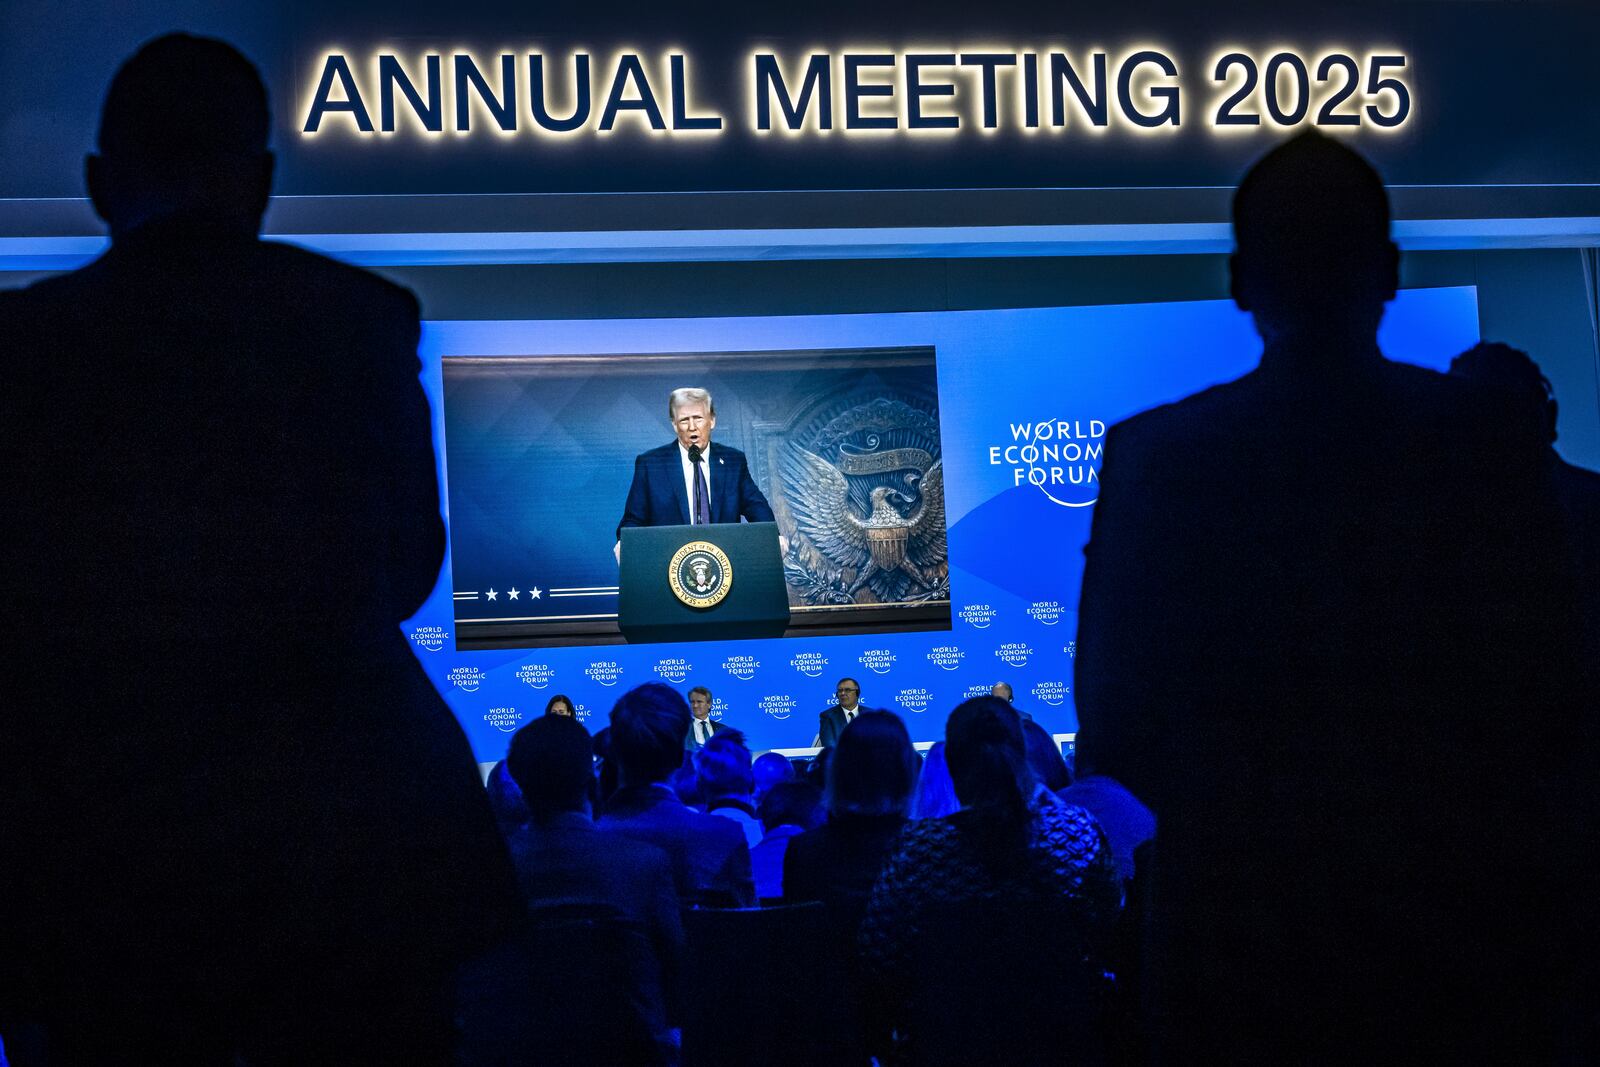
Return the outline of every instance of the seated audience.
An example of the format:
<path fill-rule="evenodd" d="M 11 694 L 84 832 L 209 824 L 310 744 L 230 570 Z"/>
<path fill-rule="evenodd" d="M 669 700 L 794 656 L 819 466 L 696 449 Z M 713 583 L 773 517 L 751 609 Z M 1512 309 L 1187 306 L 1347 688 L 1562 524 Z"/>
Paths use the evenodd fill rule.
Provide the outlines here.
<path fill-rule="evenodd" d="M 925 755 L 918 780 L 916 794 L 913 801 L 911 817 L 915 819 L 935 818 L 950 814 L 959 809 L 959 804 L 945 759 L 945 742 L 941 741 L 932 745 Z"/>
<path fill-rule="evenodd" d="M 769 789 L 758 806 L 759 815 L 764 831 L 761 841 L 751 848 L 751 860 L 758 899 L 765 900 L 783 897 L 783 876 L 785 852 L 792 838 L 814 828 L 818 824 L 821 806 L 821 795 L 812 785 L 798 782 L 782 782 Z"/>
<path fill-rule="evenodd" d="M 704 799 L 706 812 L 738 823 L 745 834 L 748 845 L 753 849 L 762 837 L 761 823 L 756 813 L 751 754 L 735 731 L 725 729 L 700 748 L 693 757 L 699 792 Z"/>
<path fill-rule="evenodd" d="M 755 900 L 747 843 L 741 829 L 727 818 L 697 813 L 684 806 L 665 782 L 682 762 L 684 736 L 688 729 L 690 712 L 682 696 L 664 684 L 648 683 L 623 694 L 610 713 L 610 746 L 622 784 L 610 798 L 599 826 L 603 831 L 634 838 L 661 848 L 671 857 L 678 893 L 685 904 L 752 906 Z"/>
<path fill-rule="evenodd" d="M 491 808 L 494 813 L 496 823 L 503 837 L 507 837 L 528 820 L 528 812 L 519 788 L 509 773 L 507 761 L 503 760 L 496 764 L 487 777 L 486 786 Z"/>
<path fill-rule="evenodd" d="M 592 768 L 592 741 L 585 728 L 572 717 L 552 715 L 537 719 L 517 731 L 505 763 L 527 806 L 529 819 L 507 841 L 523 898 L 531 909 L 567 904 L 607 904 L 645 933 L 661 970 L 658 988 L 670 994 L 672 979 L 679 967 L 683 938 L 671 860 L 661 848 L 621 835 L 600 833 L 591 817 L 591 800 L 595 790 Z"/>
<path fill-rule="evenodd" d="M 1052 794 L 1072 784 L 1072 775 L 1061 752 L 1060 746 L 1044 728 L 1031 720 L 1025 719 L 1022 724 L 1028 764 L 1032 770 L 1038 783 Z"/>
<path fill-rule="evenodd" d="M 592 739 L 594 759 L 594 771 L 597 789 L 596 793 L 595 814 L 597 819 L 603 815 L 608 801 L 618 788 L 618 772 L 615 760 L 612 756 L 610 740 L 611 731 L 609 725 L 595 732 Z"/>
<path fill-rule="evenodd" d="M 860 935 L 869 1002 L 884 1031 L 895 1033 L 895 1055 L 916 1059 L 916 1021 L 929 1022 L 917 997 L 949 999 L 948 994 L 974 978 L 964 964 L 981 962 L 986 970 L 1002 975 L 1013 958 L 1019 967 L 1004 989 L 961 989 L 961 995 L 990 1009 L 1003 1008 L 1006 998 L 1036 995 L 1023 976 L 1040 972 L 1039 946 L 1053 946 L 1055 977 L 1076 973 L 1082 986 L 1092 980 L 1091 950 L 1106 937 L 1121 904 L 1121 889 L 1110 850 L 1088 813 L 1038 794 L 1026 758 L 1020 718 L 1004 700 L 982 696 L 959 705 L 949 718 L 945 754 L 961 809 L 953 815 L 910 822 L 902 833 L 870 896 Z M 972 1023 L 1007 1027 L 980 1036 L 1008 1047 L 1027 1036 L 1003 1018 L 983 1016 Z M 933 976 L 933 961 L 946 959 L 946 949 L 955 972 Z M 974 942 L 993 941 L 972 956 Z"/>
<path fill-rule="evenodd" d="M 918 758 L 903 722 L 891 713 L 865 712 L 844 729 L 830 759 L 824 801 L 826 825 L 793 838 L 786 852 L 783 877 L 783 895 L 788 902 L 818 900 L 838 910 L 851 931 L 858 925 L 870 892 L 889 851 L 906 820 L 918 778 Z"/>
<path fill-rule="evenodd" d="M 700 784 L 692 756 L 686 752 L 683 762 L 668 780 L 668 785 L 683 804 L 693 810 L 703 812 L 705 808 L 705 798 L 701 791 Z"/>
<path fill-rule="evenodd" d="M 544 714 L 571 717 L 575 717 L 575 710 L 572 701 L 564 694 L 554 694 L 547 703 Z"/>
<path fill-rule="evenodd" d="M 1124 883 L 1131 882 L 1135 874 L 1135 850 L 1155 837 L 1156 821 L 1154 814 L 1139 799 L 1113 778 L 1097 773 L 1090 759 L 1080 753 L 1077 758 L 1079 774 L 1072 784 L 1056 793 L 1066 803 L 1080 807 L 1089 812 L 1102 829 L 1115 857 L 1120 875 Z"/>
<path fill-rule="evenodd" d="M 788 758 L 775 751 L 768 751 L 755 758 L 752 769 L 755 785 L 754 797 L 758 808 L 767 791 L 776 784 L 795 780 L 797 776 L 793 765 Z"/>

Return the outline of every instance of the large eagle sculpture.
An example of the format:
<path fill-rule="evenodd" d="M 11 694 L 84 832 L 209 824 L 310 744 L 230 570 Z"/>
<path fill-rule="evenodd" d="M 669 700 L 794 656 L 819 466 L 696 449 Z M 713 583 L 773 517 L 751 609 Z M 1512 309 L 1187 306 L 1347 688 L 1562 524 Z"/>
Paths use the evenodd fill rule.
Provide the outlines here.
<path fill-rule="evenodd" d="M 849 501 L 847 476 L 825 459 L 792 443 L 782 453 L 783 476 L 789 490 L 785 497 L 798 530 L 828 562 L 841 571 L 854 571 L 855 578 L 846 591 L 851 598 L 864 586 L 884 584 L 898 572 L 915 584 L 931 591 L 939 587 L 947 555 L 942 459 L 934 462 L 925 473 L 909 472 L 903 477 L 907 491 L 881 485 L 870 490 L 870 512 L 865 518 L 858 516 Z"/>

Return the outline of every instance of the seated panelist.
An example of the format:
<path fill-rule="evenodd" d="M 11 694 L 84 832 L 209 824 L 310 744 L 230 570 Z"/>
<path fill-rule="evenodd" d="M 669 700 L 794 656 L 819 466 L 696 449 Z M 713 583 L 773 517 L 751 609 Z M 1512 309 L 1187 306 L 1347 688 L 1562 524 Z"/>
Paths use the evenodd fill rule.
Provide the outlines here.
<path fill-rule="evenodd" d="M 669 421 L 677 440 L 638 455 L 623 515 L 617 529 L 619 555 L 621 530 L 628 527 L 662 526 L 775 521 L 773 510 L 750 474 L 745 454 L 727 445 L 711 445 L 717 417 L 710 392 L 697 388 L 678 388 L 669 394 Z"/>

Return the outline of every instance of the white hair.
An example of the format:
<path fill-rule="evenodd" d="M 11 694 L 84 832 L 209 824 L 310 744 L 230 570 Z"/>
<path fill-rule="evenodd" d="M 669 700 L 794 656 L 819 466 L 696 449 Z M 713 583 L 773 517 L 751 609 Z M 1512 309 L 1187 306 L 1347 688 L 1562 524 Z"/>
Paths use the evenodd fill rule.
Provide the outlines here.
<path fill-rule="evenodd" d="M 702 388 L 685 387 L 673 390 L 669 395 L 669 422 L 675 423 L 677 409 L 681 406 L 688 403 L 705 403 L 708 416 L 715 418 L 715 408 L 710 392 Z"/>

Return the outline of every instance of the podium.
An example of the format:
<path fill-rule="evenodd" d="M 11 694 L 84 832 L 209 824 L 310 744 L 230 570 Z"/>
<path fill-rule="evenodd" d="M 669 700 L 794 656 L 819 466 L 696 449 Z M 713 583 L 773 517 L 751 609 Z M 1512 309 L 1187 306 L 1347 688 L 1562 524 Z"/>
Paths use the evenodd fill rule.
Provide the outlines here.
<path fill-rule="evenodd" d="M 621 530 L 618 628 L 629 643 L 670 642 L 782 637 L 790 623 L 789 607 L 775 523 L 731 523 L 690 526 L 631 527 Z"/>

